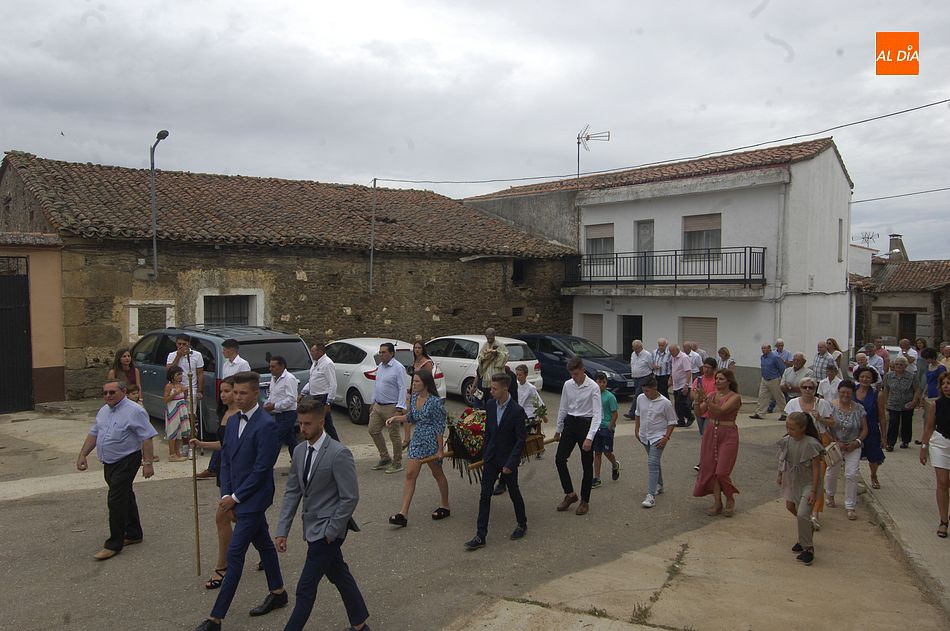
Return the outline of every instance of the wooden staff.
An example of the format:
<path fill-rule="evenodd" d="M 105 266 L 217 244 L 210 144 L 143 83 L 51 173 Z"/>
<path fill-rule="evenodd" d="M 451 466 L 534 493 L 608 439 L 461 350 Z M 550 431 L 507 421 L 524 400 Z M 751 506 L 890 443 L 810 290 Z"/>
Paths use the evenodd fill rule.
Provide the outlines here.
<path fill-rule="evenodd" d="M 440 459 L 435 455 L 433 455 L 420 460 L 420 464 L 425 464 L 436 461 Z M 443 458 L 450 458 L 454 456 L 454 451 L 447 451 L 443 453 Z"/>
<path fill-rule="evenodd" d="M 468 471 L 472 471 L 483 466 L 483 461 L 479 460 L 468 465 Z M 555 442 L 559 442 L 558 438 L 551 437 L 551 438 L 545 440 L 542 444 L 549 444 Z"/>
<path fill-rule="evenodd" d="M 196 460 L 197 450 L 191 447 L 190 453 L 192 464 L 193 474 L 192 478 L 193 486 L 193 503 L 195 538 L 196 562 L 196 570 L 197 576 L 201 576 L 201 566 L 200 535 L 198 505 L 197 464 Z M 188 394 L 190 433 L 192 437 L 196 437 L 195 428 L 194 400 L 195 398 L 191 372 L 192 368 L 190 355 L 192 351 L 189 349 L 188 359 L 189 371 L 189 376 Z"/>

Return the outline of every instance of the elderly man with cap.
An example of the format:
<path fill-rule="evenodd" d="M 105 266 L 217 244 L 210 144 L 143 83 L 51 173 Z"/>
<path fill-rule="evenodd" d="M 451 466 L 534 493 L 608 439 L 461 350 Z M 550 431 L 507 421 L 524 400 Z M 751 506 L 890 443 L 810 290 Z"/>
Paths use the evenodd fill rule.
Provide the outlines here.
<path fill-rule="evenodd" d="M 103 395 L 105 403 L 96 415 L 96 420 L 85 439 L 76 463 L 78 471 L 87 471 L 87 455 L 96 448 L 97 457 L 103 465 L 104 477 L 109 489 L 107 498 L 110 534 L 103 547 L 93 558 L 100 561 L 114 557 L 127 545 L 142 543 L 143 533 L 132 483 L 141 465 L 143 469 L 143 477 L 148 478 L 154 474 L 152 439 L 157 433 L 151 424 L 147 413 L 143 407 L 127 399 L 125 395 L 126 387 L 123 382 L 111 381 L 103 384 Z"/>

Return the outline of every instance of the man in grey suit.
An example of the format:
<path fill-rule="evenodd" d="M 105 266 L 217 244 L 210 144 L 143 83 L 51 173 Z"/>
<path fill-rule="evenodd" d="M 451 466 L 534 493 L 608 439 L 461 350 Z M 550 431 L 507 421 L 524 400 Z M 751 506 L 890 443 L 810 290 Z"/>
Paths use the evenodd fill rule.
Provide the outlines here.
<path fill-rule="evenodd" d="M 286 552 L 287 537 L 299 505 L 303 500 L 303 535 L 309 546 L 304 567 L 297 586 L 295 607 L 284 631 L 301 631 L 308 620 L 315 602 L 318 583 L 325 576 L 336 586 L 342 598 L 352 631 L 370 631 L 366 621 L 369 616 L 363 597 L 343 558 L 341 548 L 348 530 L 359 530 L 352 518 L 359 496 L 355 464 L 352 454 L 347 448 L 324 433 L 325 410 L 323 402 L 307 397 L 297 407 L 300 432 L 304 440 L 295 448 L 280 515 L 275 542 L 278 552 Z"/>

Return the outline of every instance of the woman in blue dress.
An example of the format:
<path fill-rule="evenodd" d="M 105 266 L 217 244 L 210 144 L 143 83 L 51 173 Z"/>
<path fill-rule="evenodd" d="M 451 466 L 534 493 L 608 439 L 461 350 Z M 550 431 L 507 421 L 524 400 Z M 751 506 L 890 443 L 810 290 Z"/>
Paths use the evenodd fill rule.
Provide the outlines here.
<path fill-rule="evenodd" d="M 438 394 L 431 370 L 424 369 L 415 372 L 412 379 L 410 404 L 406 414 L 393 416 L 385 422 L 389 426 L 396 422 L 402 423 L 409 422 L 415 424 L 408 450 L 402 506 L 400 512 L 389 517 L 389 523 L 403 528 L 408 524 L 407 517 L 411 502 L 424 459 L 435 456 L 434 460 L 427 463 L 440 491 L 441 505 L 431 514 L 432 520 L 440 520 L 450 516 L 448 489 L 448 482 L 442 468 L 442 460 L 444 449 L 444 434 L 446 423 L 446 413 L 443 403 Z"/>
<path fill-rule="evenodd" d="M 885 458 L 883 450 L 886 446 L 883 437 L 887 435 L 887 417 L 883 409 L 883 401 L 879 398 L 879 394 L 874 385 L 878 380 L 877 372 L 872 368 L 868 366 L 855 370 L 854 376 L 859 384 L 855 393 L 855 400 L 865 408 L 868 431 L 867 436 L 862 445 L 862 458 L 868 460 L 871 473 L 871 484 L 873 489 L 879 489 L 880 485 L 877 475 L 878 468 Z"/>

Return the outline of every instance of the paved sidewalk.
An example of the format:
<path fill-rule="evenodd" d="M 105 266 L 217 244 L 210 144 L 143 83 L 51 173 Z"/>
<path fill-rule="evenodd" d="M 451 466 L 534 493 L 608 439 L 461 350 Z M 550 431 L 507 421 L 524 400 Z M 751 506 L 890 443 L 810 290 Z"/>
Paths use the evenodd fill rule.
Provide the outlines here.
<path fill-rule="evenodd" d="M 522 594 L 498 593 L 489 584 L 482 588 L 498 599 L 491 606 L 460 618 L 447 627 L 448 631 L 507 629 L 542 631 L 553 628 L 605 631 L 660 629 L 680 631 L 800 629 L 836 631 L 840 629 L 904 630 L 911 625 L 915 631 L 947 629 L 947 619 L 941 607 L 922 598 L 921 587 L 861 504 L 858 521 L 847 521 L 843 508 L 830 511 L 816 540 L 816 560 L 812 567 L 803 566 L 789 549 L 795 538 L 795 525 L 780 499 L 737 513 L 732 519 L 710 518 L 707 526 L 671 537 L 666 541 L 622 556 L 605 564 L 557 578 Z"/>
<path fill-rule="evenodd" d="M 939 522 L 935 497 L 936 484 L 934 470 L 929 463 L 925 466 L 919 463 L 919 446 L 911 444 L 909 449 L 896 448 L 894 452 L 888 453 L 878 472 L 881 489 L 875 490 L 870 487 L 870 472 L 867 462 L 862 462 L 861 472 L 867 492 L 863 495 L 871 512 L 877 516 L 885 533 L 900 547 L 930 593 L 941 602 L 945 610 L 950 613 L 950 539 L 942 539 L 936 536 L 936 530 Z"/>

